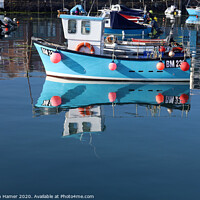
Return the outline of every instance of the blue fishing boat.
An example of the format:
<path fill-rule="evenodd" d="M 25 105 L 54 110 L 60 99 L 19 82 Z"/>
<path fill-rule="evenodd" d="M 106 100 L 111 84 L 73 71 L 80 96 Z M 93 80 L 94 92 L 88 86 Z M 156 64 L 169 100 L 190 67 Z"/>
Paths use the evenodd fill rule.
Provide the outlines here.
<path fill-rule="evenodd" d="M 124 53 L 119 55 L 115 53 L 115 49 L 113 46 L 113 50 L 110 54 L 104 52 L 104 18 L 72 15 L 60 15 L 62 21 L 65 38 L 67 38 L 68 46 L 61 45 L 52 43 L 39 38 L 32 38 L 34 44 L 40 56 L 45 68 L 46 75 L 51 76 L 74 79 L 91 80 L 127 81 L 190 81 L 190 54 L 188 54 L 188 49 L 184 48 L 184 55 L 176 56 L 176 54 L 164 54 L 163 49 L 159 51 L 157 47 L 155 47 L 154 51 L 141 55 L 133 55 L 130 48 L 126 52 L 123 48 Z"/>

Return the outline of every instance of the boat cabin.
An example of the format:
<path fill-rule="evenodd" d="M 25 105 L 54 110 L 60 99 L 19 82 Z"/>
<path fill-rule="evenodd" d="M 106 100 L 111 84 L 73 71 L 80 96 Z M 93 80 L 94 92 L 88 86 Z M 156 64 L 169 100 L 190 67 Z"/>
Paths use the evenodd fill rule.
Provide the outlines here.
<path fill-rule="evenodd" d="M 101 54 L 103 53 L 104 43 L 104 18 L 99 17 L 95 17 L 78 15 L 60 15 L 61 20 L 62 18 L 62 23 L 64 32 L 64 36 L 67 41 L 68 45 L 68 49 L 73 50 L 77 50 L 77 47 L 78 49 L 82 43 L 84 47 L 86 43 L 88 43 L 94 48 L 94 52 L 93 53 L 97 54 Z M 91 49 L 88 48 L 84 48 L 86 49 L 81 51 L 87 51 Z"/>

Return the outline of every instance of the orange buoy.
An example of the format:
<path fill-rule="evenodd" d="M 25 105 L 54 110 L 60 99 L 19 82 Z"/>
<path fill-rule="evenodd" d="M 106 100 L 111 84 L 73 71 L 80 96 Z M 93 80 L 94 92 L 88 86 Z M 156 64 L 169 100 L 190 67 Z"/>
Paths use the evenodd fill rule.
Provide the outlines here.
<path fill-rule="evenodd" d="M 166 50 L 164 46 L 161 46 L 159 50 L 161 52 L 165 52 Z"/>
<path fill-rule="evenodd" d="M 157 96 L 156 94 L 156 102 L 159 104 L 163 102 L 164 101 L 164 97 L 160 92 Z"/>
<path fill-rule="evenodd" d="M 109 62 L 109 68 L 112 72 L 113 71 L 117 69 L 117 65 L 113 60 L 110 64 Z"/>
<path fill-rule="evenodd" d="M 180 97 L 180 102 L 183 104 L 187 103 L 187 102 L 189 98 L 190 97 L 186 94 L 182 94 Z"/>
<path fill-rule="evenodd" d="M 190 64 L 189 66 L 188 62 L 184 61 L 185 62 L 182 62 L 180 66 L 181 70 L 186 71 L 188 71 L 190 68 Z"/>
<path fill-rule="evenodd" d="M 159 70 L 163 70 L 165 67 L 164 63 L 161 61 L 159 61 L 156 66 L 157 69 Z"/>
<path fill-rule="evenodd" d="M 50 59 L 52 63 L 59 63 L 61 60 L 61 54 L 57 52 L 53 52 L 50 56 Z"/>
<path fill-rule="evenodd" d="M 108 95 L 108 97 L 109 101 L 113 103 L 116 99 L 116 92 L 110 92 Z"/>
<path fill-rule="evenodd" d="M 61 97 L 59 96 L 53 96 L 50 100 L 52 106 L 56 106 L 55 107 L 60 105 L 62 102 Z"/>

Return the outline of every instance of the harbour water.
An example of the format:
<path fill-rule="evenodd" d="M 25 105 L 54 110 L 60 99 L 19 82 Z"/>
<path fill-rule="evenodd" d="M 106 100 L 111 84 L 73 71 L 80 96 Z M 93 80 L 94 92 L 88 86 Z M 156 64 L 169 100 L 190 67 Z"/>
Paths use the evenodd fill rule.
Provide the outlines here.
<path fill-rule="evenodd" d="M 72 198 L 76 199 L 119 200 L 125 199 L 148 200 L 178 200 L 199 199 L 200 173 L 200 160 L 199 156 L 200 148 L 199 115 L 200 111 L 199 52 L 198 25 L 185 25 L 185 18 L 176 19 L 174 30 L 175 38 L 180 40 L 184 38 L 190 40 L 192 50 L 197 52 L 193 65 L 190 84 L 172 83 L 155 84 L 139 83 L 117 84 L 93 82 L 68 82 L 63 80 L 46 78 L 42 63 L 35 49 L 31 45 L 31 36 L 41 37 L 59 43 L 63 42 L 63 34 L 60 20 L 53 16 L 20 16 L 16 16 L 20 23 L 17 30 L 0 40 L 0 89 L 1 93 L 0 116 L 1 125 L 0 140 L 0 156 L 1 160 L 0 171 L 0 198 L 15 199 L 23 198 L 34 199 L 38 198 L 42 199 L 67 199 Z M 61 96 L 65 104 L 60 109 L 51 106 L 51 97 Z M 170 20 L 162 21 L 165 28 L 164 38 L 169 32 L 171 25 Z"/>

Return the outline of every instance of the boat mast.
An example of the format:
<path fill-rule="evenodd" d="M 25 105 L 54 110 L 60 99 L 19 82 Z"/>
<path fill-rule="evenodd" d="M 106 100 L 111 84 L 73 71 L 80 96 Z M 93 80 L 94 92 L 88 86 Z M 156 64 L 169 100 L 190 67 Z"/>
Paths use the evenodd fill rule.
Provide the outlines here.
<path fill-rule="evenodd" d="M 112 0 L 109 0 L 110 7 L 111 9 L 112 1 Z"/>
<path fill-rule="evenodd" d="M 92 10 L 93 6 L 95 2 L 95 0 L 93 0 L 91 7 L 88 13 L 88 17 L 89 16 Z"/>
<path fill-rule="evenodd" d="M 86 7 L 86 0 L 84 0 L 84 10 L 86 11 L 87 10 Z"/>
<path fill-rule="evenodd" d="M 81 0 L 81 5 L 82 5 L 84 10 L 86 11 L 86 0 Z"/>
<path fill-rule="evenodd" d="M 186 6 L 187 8 L 190 2 L 190 0 L 188 0 L 188 2 Z"/>
<path fill-rule="evenodd" d="M 182 2 L 183 1 L 179 0 L 179 9 L 182 10 Z"/>

